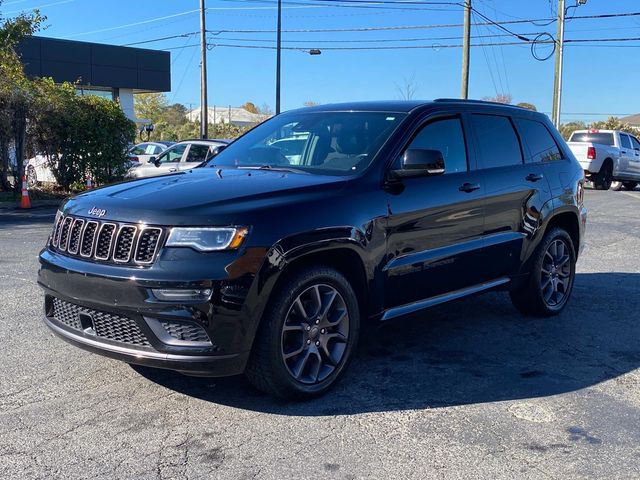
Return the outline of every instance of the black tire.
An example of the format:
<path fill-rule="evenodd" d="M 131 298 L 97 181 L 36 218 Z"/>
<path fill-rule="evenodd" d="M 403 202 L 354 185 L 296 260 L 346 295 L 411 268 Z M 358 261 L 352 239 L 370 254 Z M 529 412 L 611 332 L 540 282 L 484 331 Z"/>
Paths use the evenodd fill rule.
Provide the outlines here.
<path fill-rule="evenodd" d="M 284 399 L 303 399 L 318 396 L 326 392 L 341 377 L 349 362 L 358 340 L 360 315 L 357 296 L 348 281 L 340 272 L 328 267 L 314 266 L 300 271 L 285 279 L 274 294 L 263 316 L 255 338 L 253 348 L 245 372 L 249 381 L 258 389 Z M 327 313 L 321 321 L 324 302 L 328 304 Z M 312 297 L 318 298 L 317 302 L 309 301 Z M 334 316 L 332 322 L 328 315 Z"/>
<path fill-rule="evenodd" d="M 633 190 L 637 187 L 638 183 L 638 182 L 629 181 L 625 181 L 621 183 L 626 190 Z"/>
<path fill-rule="evenodd" d="M 533 255 L 531 272 L 523 286 L 509 293 L 513 304 L 521 313 L 530 316 L 545 317 L 558 315 L 566 305 L 570 297 L 575 279 L 575 273 L 576 255 L 572 239 L 566 231 L 560 228 L 552 228 L 544 237 Z M 560 260 L 556 267 L 556 260 L 552 261 L 554 267 L 550 268 L 548 264 L 554 256 L 551 250 L 555 244 L 557 252 L 561 243 L 568 258 L 565 262 Z M 554 293 L 549 290 L 558 290 Z M 564 254 L 558 257 L 564 258 Z"/>
<path fill-rule="evenodd" d="M 611 160 L 607 159 L 603 164 L 599 172 L 592 176 L 595 189 L 598 190 L 609 190 L 613 181 L 613 165 Z"/>

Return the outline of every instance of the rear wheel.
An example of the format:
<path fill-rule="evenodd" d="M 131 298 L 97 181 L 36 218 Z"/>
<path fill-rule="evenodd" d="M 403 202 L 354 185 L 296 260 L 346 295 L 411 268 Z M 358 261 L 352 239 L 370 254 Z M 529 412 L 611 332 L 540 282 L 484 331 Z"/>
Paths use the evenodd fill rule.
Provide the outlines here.
<path fill-rule="evenodd" d="M 510 292 L 511 299 L 515 307 L 524 314 L 535 316 L 550 316 L 559 314 L 569 300 L 575 277 L 575 271 L 576 255 L 572 240 L 566 231 L 560 228 L 554 228 L 546 234 L 533 256 L 532 270 L 526 282 L 521 288 Z"/>
<path fill-rule="evenodd" d="M 637 187 L 638 183 L 636 182 L 630 181 L 626 181 L 621 183 L 626 190 L 633 190 Z"/>
<path fill-rule="evenodd" d="M 613 181 L 613 166 L 610 160 L 606 160 L 598 173 L 592 176 L 595 189 L 600 190 L 607 190 L 610 188 Z"/>
<path fill-rule="evenodd" d="M 252 384 L 265 392 L 287 399 L 317 396 L 328 390 L 338 379 L 346 367 L 357 342 L 359 330 L 359 312 L 358 303 L 354 290 L 344 276 L 334 269 L 319 266 L 306 269 L 285 280 L 270 303 L 256 335 L 253 350 L 245 373 Z"/>

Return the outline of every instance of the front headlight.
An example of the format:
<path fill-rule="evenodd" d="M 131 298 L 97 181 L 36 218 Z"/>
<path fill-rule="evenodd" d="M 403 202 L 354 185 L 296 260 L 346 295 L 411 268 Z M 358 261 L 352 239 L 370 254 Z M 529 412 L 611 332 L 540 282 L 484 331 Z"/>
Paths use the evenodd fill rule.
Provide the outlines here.
<path fill-rule="evenodd" d="M 248 229 L 244 227 L 174 227 L 171 231 L 167 240 L 166 246 L 171 247 L 190 247 L 198 251 L 207 252 L 225 250 L 238 248 L 242 243 L 248 232 Z"/>

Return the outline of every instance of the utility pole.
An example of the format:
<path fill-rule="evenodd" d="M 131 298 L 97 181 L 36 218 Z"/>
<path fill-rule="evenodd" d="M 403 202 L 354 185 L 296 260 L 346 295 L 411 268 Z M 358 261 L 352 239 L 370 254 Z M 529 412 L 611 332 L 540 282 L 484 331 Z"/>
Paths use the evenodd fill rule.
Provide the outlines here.
<path fill-rule="evenodd" d="M 465 0 L 464 13 L 464 27 L 462 71 L 461 98 L 464 99 L 468 99 L 469 70 L 470 52 L 470 43 L 471 21 L 471 0 Z"/>
<path fill-rule="evenodd" d="M 275 112 L 277 116 L 281 111 L 281 32 L 281 20 L 282 0 L 278 0 L 277 13 L 277 43 L 276 48 L 277 52 L 276 65 L 276 89 Z"/>
<path fill-rule="evenodd" d="M 558 22 L 556 46 L 555 59 L 554 89 L 553 96 L 552 120 L 557 129 L 560 125 L 561 102 L 562 90 L 563 65 L 564 43 L 565 17 L 565 0 L 558 0 Z"/>
<path fill-rule="evenodd" d="M 201 109 L 200 114 L 200 130 L 201 138 L 206 139 L 208 136 L 208 112 L 207 89 L 207 77 L 206 54 L 207 50 L 206 39 L 206 15 L 205 0 L 200 0 L 200 20 L 201 58 L 201 98 L 200 105 Z"/>

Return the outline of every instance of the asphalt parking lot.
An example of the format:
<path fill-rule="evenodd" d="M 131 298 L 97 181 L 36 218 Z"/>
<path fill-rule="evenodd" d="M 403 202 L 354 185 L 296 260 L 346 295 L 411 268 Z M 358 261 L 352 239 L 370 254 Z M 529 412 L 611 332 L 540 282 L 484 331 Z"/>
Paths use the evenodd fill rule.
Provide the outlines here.
<path fill-rule="evenodd" d="M 0 479 L 36 478 L 220 478 L 229 479 L 342 478 L 492 478 L 639 478 L 640 466 L 640 192 L 587 191 L 586 203 L 590 211 L 586 249 L 579 261 L 577 278 L 571 303 L 559 319 L 533 320 L 519 316 L 504 293 L 493 293 L 434 308 L 421 316 L 368 332 L 344 381 L 326 397 L 305 403 L 283 403 L 253 391 L 243 378 L 199 379 L 161 371 L 136 371 L 127 365 L 79 350 L 54 337 L 41 321 L 42 295 L 36 284 L 37 254 L 50 232 L 54 209 L 0 212 Z"/>

